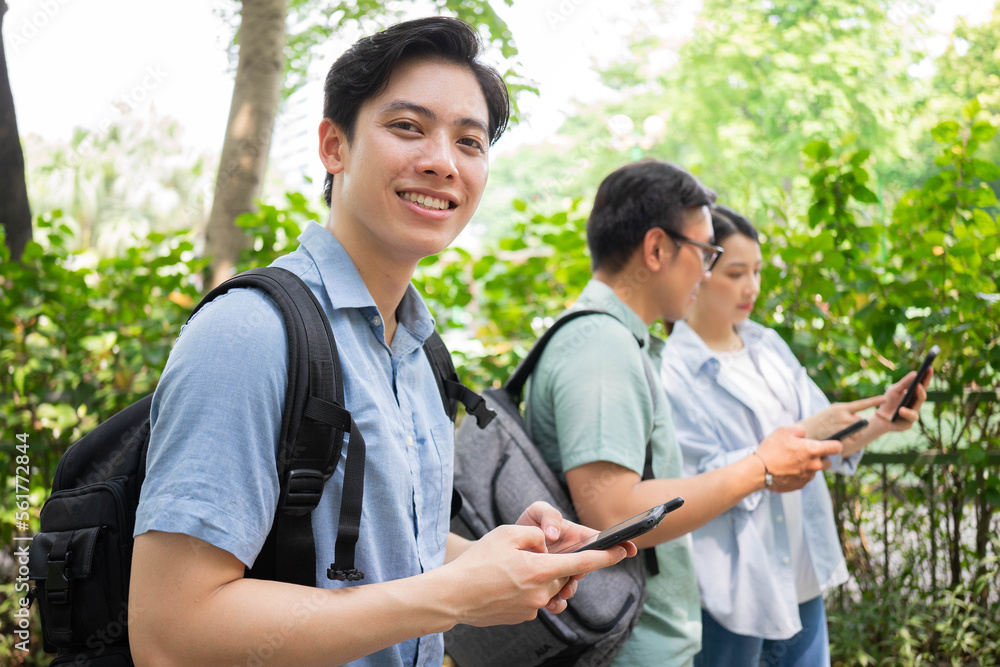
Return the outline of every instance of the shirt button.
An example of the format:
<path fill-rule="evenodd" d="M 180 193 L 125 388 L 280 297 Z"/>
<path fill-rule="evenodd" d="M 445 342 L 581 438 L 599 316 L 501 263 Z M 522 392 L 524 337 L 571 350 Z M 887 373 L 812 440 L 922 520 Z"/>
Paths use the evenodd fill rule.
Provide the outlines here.
<path fill-rule="evenodd" d="M 785 557 L 781 560 L 784 565 L 788 565 L 790 563 L 790 559 L 789 557 Z"/>
<path fill-rule="evenodd" d="M 783 521 L 783 515 L 778 515 L 776 518 L 776 522 L 778 523 L 782 523 Z"/>
<path fill-rule="evenodd" d="M 412 436 L 413 435 L 407 435 L 407 446 L 411 448 L 414 444 L 414 440 Z"/>
<path fill-rule="evenodd" d="M 382 326 L 383 322 L 381 317 L 379 315 L 375 315 L 372 319 L 371 322 L 373 326 L 378 327 Z"/>

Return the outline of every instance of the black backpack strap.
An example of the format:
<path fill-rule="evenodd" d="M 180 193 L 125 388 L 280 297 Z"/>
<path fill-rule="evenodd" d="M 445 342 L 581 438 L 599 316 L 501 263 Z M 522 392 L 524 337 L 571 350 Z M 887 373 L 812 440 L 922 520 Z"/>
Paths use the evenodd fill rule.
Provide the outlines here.
<path fill-rule="evenodd" d="M 563 326 L 580 317 L 597 314 L 607 315 L 617 320 L 618 318 L 606 311 L 591 309 L 582 309 L 569 312 L 554 323 L 539 339 L 528 354 L 517 367 L 503 387 L 513 398 L 515 405 L 519 405 L 525 383 L 537 364 L 545 348 L 555 333 Z M 652 369 L 645 355 L 642 355 L 642 361 L 649 386 L 654 410 L 658 402 L 658 398 Z M 654 548 L 643 549 L 645 562 L 650 575 L 654 576 L 659 573 L 658 563 Z M 647 442 L 642 480 L 653 479 L 652 462 L 652 439 Z M 644 346 L 644 342 L 636 338 L 640 348 Z"/>
<path fill-rule="evenodd" d="M 276 267 L 266 267 L 245 272 L 227 281 L 209 293 L 195 311 L 221 294 L 235 288 L 250 288 L 265 292 L 282 312 L 288 340 L 288 381 L 276 464 L 280 487 L 279 501 L 272 530 L 249 576 L 316 586 L 315 546 L 312 533 L 311 512 L 318 504 L 325 483 L 332 475 L 341 456 L 345 434 L 350 433 L 336 549 L 338 566 L 356 580 L 364 576 L 353 567 L 353 552 L 359 531 L 364 481 L 365 444 L 360 432 L 345 407 L 342 377 L 336 345 L 328 319 L 313 292 L 292 272 Z"/>
<path fill-rule="evenodd" d="M 514 399 L 516 405 L 519 405 L 525 383 L 537 364 L 546 346 L 557 331 L 570 322 L 580 317 L 596 314 L 600 314 L 615 317 L 605 311 L 589 309 L 582 309 L 569 312 L 555 322 L 537 341 L 524 359 L 520 362 L 503 387 Z"/>
<path fill-rule="evenodd" d="M 465 406 L 467 413 L 475 417 L 477 426 L 483 430 L 497 414 L 487 406 L 482 397 L 464 385 L 459 379 L 449 351 L 437 331 L 433 331 L 422 346 L 429 360 L 441 397 L 446 412 L 452 422 L 456 420 L 459 401 Z M 459 513 L 463 504 L 463 499 L 457 489 L 453 488 L 450 517 L 455 518 Z"/>
<path fill-rule="evenodd" d="M 649 384 L 654 413 L 658 402 L 658 394 L 656 387 L 653 370 L 646 355 L 642 355 L 642 360 L 648 384 Z M 653 546 L 643 549 L 643 556 L 649 576 L 654 576 L 659 574 L 658 560 Z M 652 466 L 652 437 L 647 443 L 642 480 L 649 480 L 654 478 Z"/>
<path fill-rule="evenodd" d="M 446 412 L 453 423 L 456 418 L 459 401 L 465 406 L 467 413 L 475 417 L 479 428 L 484 429 L 496 415 L 488 406 L 481 396 L 464 385 L 459 379 L 448 349 L 436 330 L 424 342 L 423 349 L 430 362 Z"/>
<path fill-rule="evenodd" d="M 72 630 L 73 624 L 72 613 L 70 575 L 73 553 L 71 547 L 73 532 L 64 532 L 57 535 L 47 557 L 47 577 L 44 583 L 45 594 L 49 603 L 47 607 L 48 613 L 49 634 L 54 642 L 62 644 L 72 643 L 73 634 Z"/>

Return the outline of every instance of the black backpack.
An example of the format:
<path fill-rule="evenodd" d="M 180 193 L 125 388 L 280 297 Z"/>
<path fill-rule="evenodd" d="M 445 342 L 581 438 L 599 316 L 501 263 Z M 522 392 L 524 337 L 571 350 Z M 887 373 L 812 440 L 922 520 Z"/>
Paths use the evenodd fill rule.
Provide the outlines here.
<path fill-rule="evenodd" d="M 641 612 L 646 596 L 643 560 L 651 576 L 659 573 L 653 549 L 644 549 L 642 558 L 625 559 L 615 566 L 590 572 L 579 584 L 565 611 L 557 615 L 541 609 L 536 619 L 516 625 L 481 627 L 459 625 L 445 633 L 446 651 L 460 667 L 517 667 L 609 664 L 629 636 Z M 458 515 L 452 519 L 452 532 L 476 540 L 499 525 L 514 523 L 527 506 L 536 500 L 545 500 L 572 521 L 577 519 L 567 488 L 552 471 L 528 435 L 519 407 L 523 388 L 551 337 L 563 326 L 579 317 L 598 314 L 614 317 L 604 311 L 578 310 L 567 313 L 550 327 L 500 389 L 484 389 L 483 398 L 498 415 L 486 429 L 478 430 L 469 423 L 461 424 L 456 435 L 454 486 L 464 499 Z M 652 443 L 647 443 L 643 480 L 652 478 Z M 651 367 L 642 354 L 648 382 L 655 389 Z M 658 395 L 652 391 L 654 406 Z"/>
<path fill-rule="evenodd" d="M 34 594 L 39 602 L 45 651 L 60 653 L 51 665 L 77 664 L 79 659 L 95 667 L 131 667 L 127 628 L 127 608 L 136 510 L 144 477 L 150 430 L 150 407 L 152 398 L 150 394 L 107 420 L 68 449 L 57 466 L 51 493 L 40 514 L 41 529 L 30 545 L 29 576 L 35 583 Z M 288 379 L 277 460 L 280 495 L 272 529 L 248 576 L 314 586 L 316 567 L 310 513 L 318 505 L 325 481 L 331 477 L 342 454 L 344 435 L 348 436 L 346 469 L 334 562 L 327 571 L 330 579 L 359 580 L 365 575 L 354 567 L 354 549 L 359 535 L 364 480 L 365 442 L 345 405 L 339 358 L 330 325 L 315 295 L 295 274 L 277 267 L 250 270 L 225 282 L 205 297 L 194 312 L 228 290 L 243 287 L 264 291 L 282 311 L 288 338 Z M 459 401 L 484 425 L 492 418 L 483 399 L 460 383 L 443 340 L 434 332 L 425 345 L 447 413 L 454 422 Z"/>

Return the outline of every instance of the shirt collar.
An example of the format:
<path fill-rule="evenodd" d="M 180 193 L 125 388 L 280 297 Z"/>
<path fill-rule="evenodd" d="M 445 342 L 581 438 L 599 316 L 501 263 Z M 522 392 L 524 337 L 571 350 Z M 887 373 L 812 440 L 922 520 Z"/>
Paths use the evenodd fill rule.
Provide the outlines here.
<path fill-rule="evenodd" d="M 605 283 L 592 277 L 572 308 L 577 309 L 590 308 L 607 312 L 622 322 L 641 343 L 643 347 L 647 346 L 650 339 L 649 328 L 639 315 L 620 299 L 611 287 Z"/>
<path fill-rule="evenodd" d="M 694 375 L 704 371 L 712 375 L 717 374 L 720 367 L 720 363 L 717 354 L 707 346 L 697 333 L 685 321 L 677 321 L 667 341 L 670 346 L 670 355 L 678 359 L 687 366 L 690 373 Z M 765 327 L 753 321 L 746 320 L 737 326 L 737 331 L 749 351 L 754 352 L 762 342 Z"/>
<path fill-rule="evenodd" d="M 352 259 L 334 234 L 316 222 L 310 222 L 299 236 L 301 246 L 315 262 L 326 292 L 334 309 L 377 309 L 375 302 L 359 273 Z M 434 320 L 412 282 L 408 287 L 396 311 L 397 322 L 422 342 L 434 331 Z"/>

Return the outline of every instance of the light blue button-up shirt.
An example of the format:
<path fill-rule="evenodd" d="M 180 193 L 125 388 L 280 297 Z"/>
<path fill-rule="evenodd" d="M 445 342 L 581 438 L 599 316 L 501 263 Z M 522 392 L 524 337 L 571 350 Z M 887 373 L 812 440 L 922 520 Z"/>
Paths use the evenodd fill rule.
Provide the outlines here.
<path fill-rule="evenodd" d="M 694 552 L 702 606 L 726 629 L 738 634 L 776 640 L 789 638 L 801 630 L 795 581 L 783 508 L 782 495 L 765 490 L 749 495 L 735 507 L 694 532 Z M 684 453 L 684 473 L 687 477 L 725 466 L 748 456 L 765 436 L 751 398 L 721 373 L 718 357 L 685 322 L 678 322 L 668 339 L 663 354 L 662 379 L 672 405 L 679 443 Z M 848 576 L 835 525 L 831 500 L 823 474 L 818 475 L 801 490 L 804 543 L 822 592 L 845 582 Z M 739 325 L 738 332 L 755 363 L 760 363 L 762 350 L 770 350 L 787 365 L 783 372 L 790 377 L 798 400 L 796 421 L 826 408 L 830 404 L 777 333 L 749 320 Z M 853 475 L 862 452 L 845 459 L 834 457 L 832 471 Z M 767 551 L 759 522 L 771 521 L 776 551 Z"/>
<path fill-rule="evenodd" d="M 312 517 L 318 583 L 329 589 L 411 577 L 443 564 L 450 517 L 454 435 L 422 344 L 433 330 L 434 321 L 415 289 L 410 285 L 396 313 L 399 324 L 390 347 L 385 344 L 382 317 L 352 261 L 333 234 L 313 222 L 300 236 L 301 248 L 274 263 L 300 276 L 317 296 L 331 322 L 341 361 L 346 403 L 367 443 L 364 498 L 355 565 L 367 575 L 362 582 L 330 581 L 325 570 L 333 562 L 343 480 L 343 456 Z M 135 533 L 157 530 L 191 535 L 232 553 L 248 566 L 252 565 L 271 528 L 279 491 L 275 460 L 287 377 L 287 342 L 280 311 L 261 292 L 235 289 L 204 308 L 184 327 L 172 351 L 152 404 L 153 429 Z M 400 643 L 351 664 L 371 666 L 441 665 L 444 642 L 439 634 Z M 330 628 L 330 632 L 353 632 L 348 628 Z"/>

